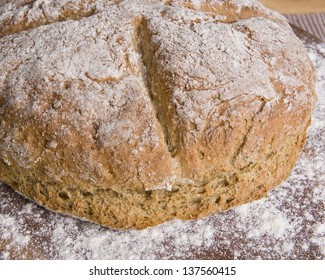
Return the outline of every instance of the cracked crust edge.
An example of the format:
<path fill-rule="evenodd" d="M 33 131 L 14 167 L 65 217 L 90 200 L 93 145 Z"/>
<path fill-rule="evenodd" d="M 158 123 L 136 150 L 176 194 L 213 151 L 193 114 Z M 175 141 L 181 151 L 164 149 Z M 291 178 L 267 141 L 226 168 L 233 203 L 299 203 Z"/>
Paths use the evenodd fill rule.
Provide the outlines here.
<path fill-rule="evenodd" d="M 81 4 L 81 6 L 74 6 L 72 3 L 71 7 L 58 4 L 58 7 L 53 6 L 52 8 L 49 3 L 49 8 L 54 9 L 56 13 L 53 17 L 50 13 L 54 11 L 45 12 L 44 2 L 37 6 L 37 1 L 32 1 L 23 5 L 17 7 L 17 9 L 12 11 L 7 12 L 0 15 L 0 38 L 10 35 L 37 28 L 41 26 L 44 26 L 59 22 L 70 20 L 74 20 L 75 21 L 95 15 L 97 13 L 96 6 L 96 1 L 91 0 Z M 35 15 L 32 15 L 33 11 Z"/>

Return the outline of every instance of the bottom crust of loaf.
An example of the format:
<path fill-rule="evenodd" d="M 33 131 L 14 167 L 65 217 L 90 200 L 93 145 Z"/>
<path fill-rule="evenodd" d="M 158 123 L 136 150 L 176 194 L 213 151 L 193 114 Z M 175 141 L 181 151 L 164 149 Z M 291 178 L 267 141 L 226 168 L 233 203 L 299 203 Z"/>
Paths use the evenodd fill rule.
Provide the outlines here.
<path fill-rule="evenodd" d="M 45 175 L 43 180 L 36 181 L 27 171 L 11 166 L 9 170 L 7 165 L 0 161 L 0 175 L 4 182 L 20 193 L 41 205 L 56 212 L 73 216 L 109 227 L 126 229 L 133 228 L 142 229 L 160 224 L 174 218 L 187 220 L 201 218 L 215 212 L 219 212 L 266 196 L 268 192 L 288 177 L 299 154 L 305 142 L 305 130 L 300 135 L 288 137 L 277 152 L 270 152 L 263 162 L 255 162 L 241 170 L 226 172 L 217 175 L 208 182 L 203 182 L 199 184 L 174 184 L 170 190 L 164 189 L 151 190 L 147 191 L 121 187 L 119 191 L 99 188 L 95 184 L 89 188 L 82 185 L 76 185 L 69 182 L 49 182 Z"/>

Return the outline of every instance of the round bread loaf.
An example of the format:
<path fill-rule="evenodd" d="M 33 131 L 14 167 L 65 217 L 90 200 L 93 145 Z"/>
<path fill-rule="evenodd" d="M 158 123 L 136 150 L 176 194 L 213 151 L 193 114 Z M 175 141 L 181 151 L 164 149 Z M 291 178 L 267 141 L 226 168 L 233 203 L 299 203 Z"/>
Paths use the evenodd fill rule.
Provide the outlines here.
<path fill-rule="evenodd" d="M 143 228 L 159 224 L 173 218 L 194 219 L 263 197 L 270 190 L 287 178 L 305 142 L 306 130 L 310 123 L 312 109 L 316 101 L 315 88 L 315 73 L 303 45 L 293 33 L 286 19 L 253 0 L 169 1 L 152 0 L 98 1 L 80 1 L 74 0 L 38 1 L 18 0 L 10 3 L 2 2 L 0 15 L 0 179 L 25 196 L 50 209 L 115 228 Z"/>

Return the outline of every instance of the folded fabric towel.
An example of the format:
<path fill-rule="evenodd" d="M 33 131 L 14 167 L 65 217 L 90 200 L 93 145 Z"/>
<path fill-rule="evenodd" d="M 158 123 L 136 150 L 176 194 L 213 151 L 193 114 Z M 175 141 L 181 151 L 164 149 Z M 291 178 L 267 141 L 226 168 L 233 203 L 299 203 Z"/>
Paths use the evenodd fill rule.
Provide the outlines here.
<path fill-rule="evenodd" d="M 314 13 L 310 14 L 295 14 L 285 15 L 289 20 L 291 24 L 292 24 L 312 34 L 321 40 L 325 42 L 325 13 Z"/>

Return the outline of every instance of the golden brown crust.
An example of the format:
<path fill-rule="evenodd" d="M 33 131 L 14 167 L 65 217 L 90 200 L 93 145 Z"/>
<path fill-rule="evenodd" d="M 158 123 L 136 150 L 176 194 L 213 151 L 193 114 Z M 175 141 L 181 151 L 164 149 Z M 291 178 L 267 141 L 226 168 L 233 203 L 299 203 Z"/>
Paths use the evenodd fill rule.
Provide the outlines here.
<path fill-rule="evenodd" d="M 78 21 L 49 22 L 45 23 L 36 19 L 32 26 L 18 27 L 12 22 L 7 27 L 12 29 L 0 38 L 1 52 L 0 95 L 0 179 L 24 195 L 53 210 L 116 228 L 146 228 L 174 218 L 193 219 L 262 197 L 288 176 L 304 143 L 312 109 L 316 99 L 314 70 L 301 42 L 295 37 L 285 19 L 250 0 L 242 1 L 237 0 L 204 2 L 199 5 L 191 1 L 138 1 L 107 1 L 111 5 L 93 6 L 93 16 L 80 17 Z M 83 1 L 88 9 L 93 1 Z M 30 9 L 35 8 L 40 1 L 36 1 Z M 0 16 L 0 23 L 8 16 Z M 63 11 L 59 4 L 58 15 Z M 76 5 L 79 1 L 69 1 Z"/>

